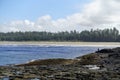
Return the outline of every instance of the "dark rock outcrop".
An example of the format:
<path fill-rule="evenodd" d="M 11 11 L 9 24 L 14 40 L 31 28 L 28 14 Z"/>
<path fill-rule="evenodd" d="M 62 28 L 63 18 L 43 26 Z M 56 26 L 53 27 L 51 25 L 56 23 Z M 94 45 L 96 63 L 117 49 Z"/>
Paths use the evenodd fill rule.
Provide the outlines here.
<path fill-rule="evenodd" d="M 96 51 L 96 53 L 113 53 L 115 51 L 111 49 L 104 49 Z"/>

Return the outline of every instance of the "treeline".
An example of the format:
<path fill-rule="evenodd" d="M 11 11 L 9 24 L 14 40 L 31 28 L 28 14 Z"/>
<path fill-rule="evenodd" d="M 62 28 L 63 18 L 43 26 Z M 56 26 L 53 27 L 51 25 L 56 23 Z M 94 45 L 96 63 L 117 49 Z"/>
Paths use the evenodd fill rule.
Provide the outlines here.
<path fill-rule="evenodd" d="M 50 32 L 14 32 L 2 33 L 1 31 L 0 36 L 0 41 L 81 41 L 96 42 L 107 42 L 105 41 L 110 42 L 120 42 L 120 38 L 119 31 L 115 28 L 111 28 L 113 29 L 107 29 L 101 30 L 99 29 L 95 30 L 91 29 L 90 31 L 86 30 L 85 30 L 81 32 L 76 31 L 76 30 L 68 32 L 69 31 L 61 32 L 54 33 Z"/>

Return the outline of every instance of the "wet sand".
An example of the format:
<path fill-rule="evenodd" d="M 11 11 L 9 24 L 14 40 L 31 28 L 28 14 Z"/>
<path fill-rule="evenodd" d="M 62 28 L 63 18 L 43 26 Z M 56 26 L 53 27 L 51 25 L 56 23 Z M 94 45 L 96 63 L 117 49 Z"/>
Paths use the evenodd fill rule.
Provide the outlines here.
<path fill-rule="evenodd" d="M 103 46 L 108 47 L 119 47 L 120 46 L 120 42 L 51 42 L 45 41 L 47 42 L 43 41 L 22 41 L 18 42 L 14 41 L 0 41 L 0 45 L 34 45 L 47 46 L 101 46 L 105 47 Z"/>

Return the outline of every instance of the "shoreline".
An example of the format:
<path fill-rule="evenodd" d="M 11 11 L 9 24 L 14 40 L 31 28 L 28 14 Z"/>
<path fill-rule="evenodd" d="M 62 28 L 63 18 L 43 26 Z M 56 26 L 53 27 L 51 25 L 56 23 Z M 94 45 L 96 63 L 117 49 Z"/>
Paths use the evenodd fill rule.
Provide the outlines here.
<path fill-rule="evenodd" d="M 35 79 L 40 80 L 75 80 L 81 80 L 79 79 L 86 80 L 105 80 L 103 79 L 110 80 L 119 80 L 120 78 L 120 68 L 119 70 L 120 62 L 120 56 L 119 51 L 120 53 L 120 47 L 116 48 L 110 49 L 102 49 L 93 53 L 89 53 L 89 54 L 83 56 L 79 56 L 74 59 L 64 59 L 60 58 L 54 59 L 50 59 L 38 60 L 32 61 L 28 63 L 21 64 L 8 66 L 0 66 L 0 74 L 3 76 L 0 76 L 0 79 L 4 79 L 8 78 L 14 80 L 31 80 Z"/>
<path fill-rule="evenodd" d="M 120 42 L 58 42 L 54 41 L 56 42 L 50 41 L 0 41 L 0 45 L 33 45 L 34 47 L 34 45 L 38 46 L 36 45 L 41 46 L 92 46 L 92 47 L 96 46 L 101 47 L 99 46 L 104 47 L 119 47 L 120 43 Z"/>

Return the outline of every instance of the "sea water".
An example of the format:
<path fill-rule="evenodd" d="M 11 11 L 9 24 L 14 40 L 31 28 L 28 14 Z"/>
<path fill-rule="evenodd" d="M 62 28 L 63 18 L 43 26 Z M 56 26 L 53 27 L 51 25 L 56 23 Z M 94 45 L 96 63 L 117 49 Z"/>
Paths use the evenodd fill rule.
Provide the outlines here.
<path fill-rule="evenodd" d="M 89 46 L 88 47 L 86 46 L 48 46 L 32 45 L 0 45 L 0 65 L 16 64 L 26 63 L 27 62 L 32 60 L 43 59 L 57 58 L 61 58 L 72 59 L 76 57 L 84 55 L 90 53 L 94 52 L 98 50 L 98 48 L 101 49 L 105 47 L 91 46 L 93 47 Z"/>

